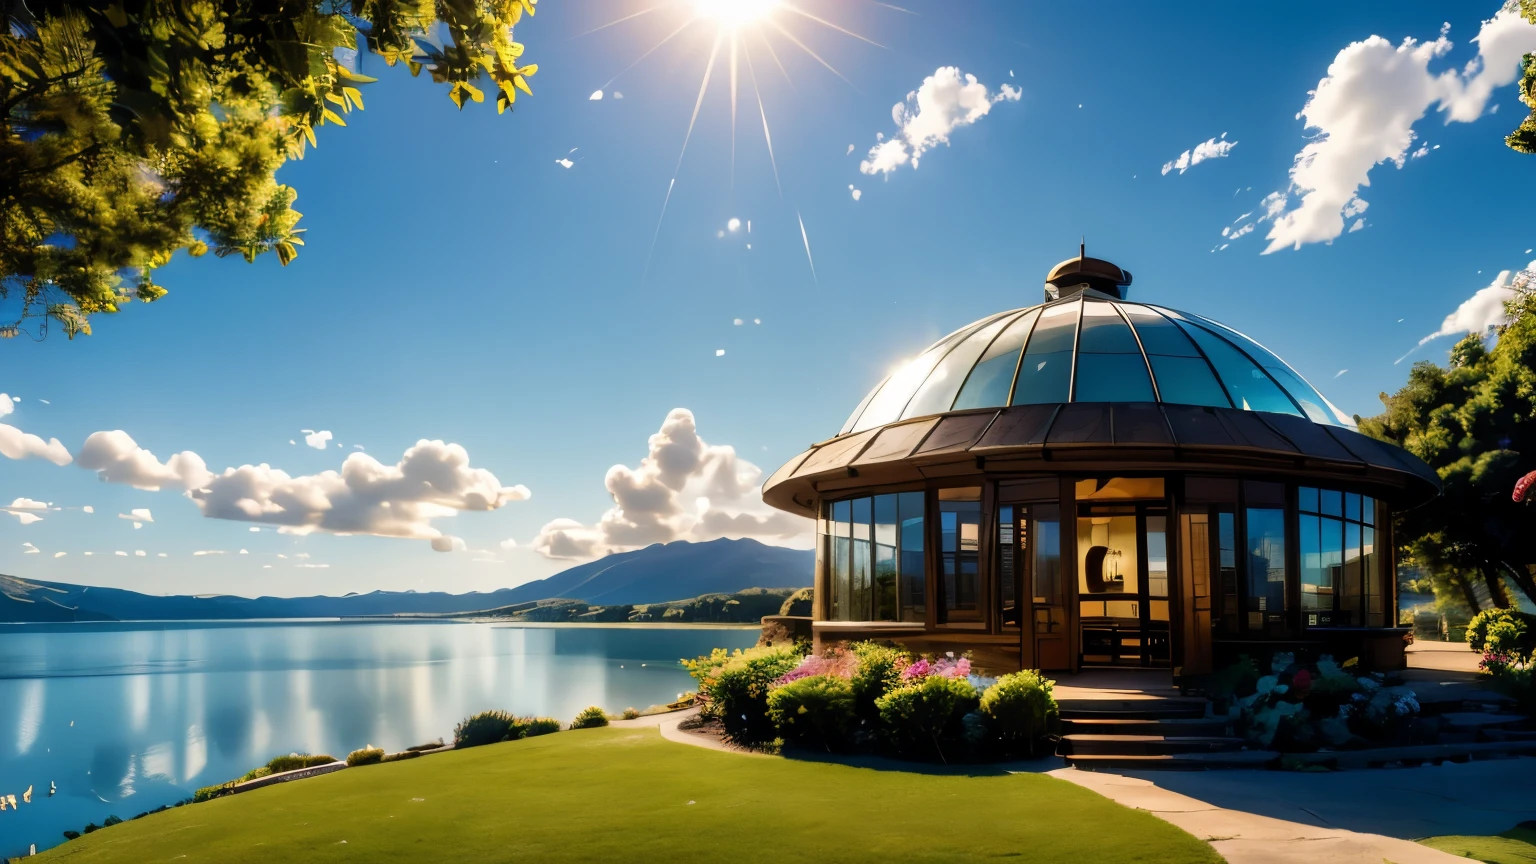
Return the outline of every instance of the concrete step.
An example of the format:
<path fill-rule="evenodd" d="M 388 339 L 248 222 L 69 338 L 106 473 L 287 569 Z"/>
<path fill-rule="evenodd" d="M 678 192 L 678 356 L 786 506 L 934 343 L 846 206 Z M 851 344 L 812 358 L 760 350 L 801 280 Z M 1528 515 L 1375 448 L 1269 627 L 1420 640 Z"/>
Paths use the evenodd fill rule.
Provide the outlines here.
<path fill-rule="evenodd" d="M 1062 720 L 1112 719 L 1116 718 L 1157 720 L 1168 719 L 1193 719 L 1205 717 L 1209 703 L 1205 699 L 1187 698 L 1115 699 L 1095 699 L 1068 698 L 1057 700 Z"/>
<path fill-rule="evenodd" d="M 1242 750 L 1245 742 L 1240 738 L 1224 736 L 1174 736 L 1128 735 L 1071 734 L 1061 737 L 1059 752 L 1063 755 L 1176 755 L 1195 753 L 1220 753 Z"/>
<path fill-rule="evenodd" d="M 1062 734 L 1150 735 L 1182 737 L 1187 736 L 1224 736 L 1229 733 L 1228 720 L 1213 718 L 1187 718 L 1145 719 L 1118 717 L 1095 717 L 1062 720 Z"/>
<path fill-rule="evenodd" d="M 1123 771 L 1128 770 L 1181 770 L 1190 771 L 1224 769 L 1256 769 L 1270 767 L 1281 755 L 1271 751 L 1238 750 L 1218 753 L 1160 754 L 1147 755 L 1108 754 L 1088 754 L 1068 755 L 1063 757 L 1068 765 L 1083 770 Z"/>

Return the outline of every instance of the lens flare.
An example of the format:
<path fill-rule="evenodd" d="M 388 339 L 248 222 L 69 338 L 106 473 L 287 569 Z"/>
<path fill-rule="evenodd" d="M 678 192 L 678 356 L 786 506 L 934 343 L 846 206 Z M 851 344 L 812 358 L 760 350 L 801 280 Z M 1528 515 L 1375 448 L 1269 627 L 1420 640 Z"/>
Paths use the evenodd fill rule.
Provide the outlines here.
<path fill-rule="evenodd" d="M 770 15 L 775 7 L 779 5 L 779 0 L 696 0 L 695 7 L 697 14 L 701 17 L 715 20 L 722 25 L 733 29 L 762 19 Z"/>

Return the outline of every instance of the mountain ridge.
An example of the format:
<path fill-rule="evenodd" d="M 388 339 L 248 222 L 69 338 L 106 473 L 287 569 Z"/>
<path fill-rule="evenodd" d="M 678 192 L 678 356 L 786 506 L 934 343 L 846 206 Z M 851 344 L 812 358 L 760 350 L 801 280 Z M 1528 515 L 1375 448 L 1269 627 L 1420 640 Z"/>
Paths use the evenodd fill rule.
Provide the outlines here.
<path fill-rule="evenodd" d="M 678 598 L 740 591 L 750 588 L 801 588 L 812 582 L 813 552 L 766 545 L 749 538 L 734 540 L 724 538 L 705 542 L 675 541 L 612 555 L 571 567 L 544 579 L 494 591 L 451 594 L 444 592 L 388 591 L 295 597 L 216 595 L 151 595 L 124 589 L 31 580 L 0 574 L 0 623 L 136 620 L 234 620 L 264 618 L 343 618 L 418 613 L 456 613 L 480 611 L 532 601 L 559 598 L 606 606 L 672 602 Z"/>

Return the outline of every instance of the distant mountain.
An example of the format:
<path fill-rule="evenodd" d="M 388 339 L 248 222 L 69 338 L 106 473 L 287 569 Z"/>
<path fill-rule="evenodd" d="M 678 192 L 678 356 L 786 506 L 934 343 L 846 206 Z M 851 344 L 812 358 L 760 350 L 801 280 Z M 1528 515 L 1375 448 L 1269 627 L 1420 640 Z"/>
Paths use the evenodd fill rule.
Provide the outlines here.
<path fill-rule="evenodd" d="M 733 593 L 749 588 L 800 588 L 812 582 L 813 552 L 765 545 L 750 539 L 699 542 L 678 541 L 606 557 L 515 588 L 460 594 L 405 591 L 292 598 L 209 595 L 154 596 L 126 590 L 30 580 L 0 574 L 0 622 L 108 621 L 113 620 L 216 620 L 270 618 L 320 618 L 479 611 L 557 597 L 598 605 L 665 603 L 712 593 Z"/>

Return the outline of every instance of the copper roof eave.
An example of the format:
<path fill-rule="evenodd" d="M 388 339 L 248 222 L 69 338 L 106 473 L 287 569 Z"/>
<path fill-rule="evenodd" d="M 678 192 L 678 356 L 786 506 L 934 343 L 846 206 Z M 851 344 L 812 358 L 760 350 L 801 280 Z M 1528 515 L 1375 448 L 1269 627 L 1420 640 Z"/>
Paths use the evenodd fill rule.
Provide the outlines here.
<path fill-rule="evenodd" d="M 1433 471 L 1406 452 L 1348 430 L 1336 430 L 1309 423 L 1298 430 L 1290 418 L 1267 422 L 1262 412 L 1245 412 L 1234 409 L 1171 407 L 1220 422 L 1209 430 L 1230 436 L 1221 444 L 1173 441 L 1174 428 L 1161 404 L 1155 406 L 1170 439 L 1165 441 L 1114 441 L 1114 415 L 1123 411 L 1146 423 L 1149 405 L 1105 405 L 1100 409 L 1108 420 L 1110 440 L 1050 442 L 1063 415 L 1058 406 L 1034 435 L 1034 443 L 984 445 L 985 433 L 1006 414 L 1031 406 L 949 413 L 920 419 L 930 426 L 906 455 L 863 464 L 859 455 L 872 448 L 876 434 L 844 454 L 837 465 L 798 477 L 787 464 L 763 487 L 764 500 L 773 507 L 814 517 L 816 500 L 829 492 L 928 479 L 937 476 L 981 475 L 1016 471 L 1109 470 L 1133 471 L 1244 470 L 1314 478 L 1341 477 L 1375 488 L 1396 503 L 1414 506 L 1439 494 L 1439 482 Z M 796 467 L 808 463 L 815 450 L 840 439 L 832 439 L 791 460 Z M 939 420 L 965 424 L 946 437 Z M 876 432 L 915 423 L 910 420 L 869 431 Z M 1082 428 L 1070 428 L 1068 434 L 1082 434 Z M 972 429 L 980 429 L 966 441 L 966 433 Z M 1289 426 L 1290 437 L 1279 430 Z"/>

